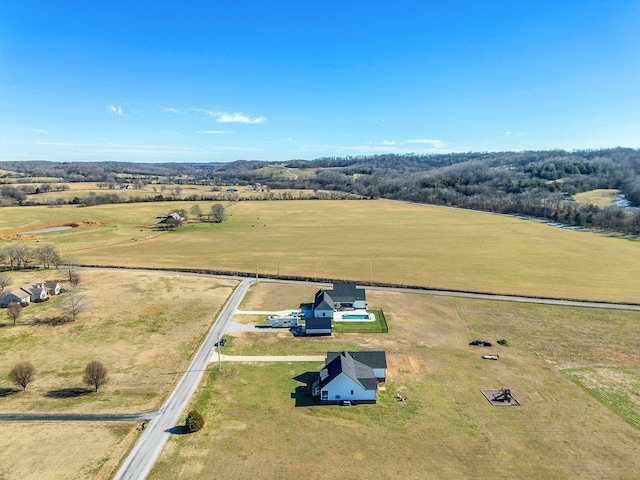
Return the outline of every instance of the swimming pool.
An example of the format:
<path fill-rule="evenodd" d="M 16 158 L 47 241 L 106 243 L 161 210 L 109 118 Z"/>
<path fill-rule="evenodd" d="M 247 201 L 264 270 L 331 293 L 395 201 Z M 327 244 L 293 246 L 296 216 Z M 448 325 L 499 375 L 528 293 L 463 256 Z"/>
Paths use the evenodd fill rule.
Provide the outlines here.
<path fill-rule="evenodd" d="M 368 314 L 343 314 L 342 317 L 343 320 L 370 320 L 370 318 Z"/>

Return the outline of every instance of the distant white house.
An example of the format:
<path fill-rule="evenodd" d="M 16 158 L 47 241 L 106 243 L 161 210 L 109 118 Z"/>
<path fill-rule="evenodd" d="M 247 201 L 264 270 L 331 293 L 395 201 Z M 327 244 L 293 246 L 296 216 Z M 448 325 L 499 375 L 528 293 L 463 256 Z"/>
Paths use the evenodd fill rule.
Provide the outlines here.
<path fill-rule="evenodd" d="M 313 317 L 327 317 L 332 318 L 335 311 L 346 310 L 363 309 L 367 309 L 366 294 L 364 289 L 357 288 L 355 284 L 352 283 L 334 284 L 332 290 L 327 290 L 321 289 L 316 293 L 313 305 Z"/>
<path fill-rule="evenodd" d="M 22 286 L 14 290 L 7 292 L 0 292 L 0 307 L 7 307 L 10 303 L 14 302 L 25 305 L 35 302 L 39 302 L 47 300 L 50 295 L 59 295 L 61 287 L 58 281 L 46 281 L 38 280 Z"/>
<path fill-rule="evenodd" d="M 318 373 L 318 379 L 312 384 L 312 395 L 320 397 L 320 402 L 333 403 L 342 403 L 346 401 L 357 403 L 375 403 L 377 399 L 378 382 L 387 377 L 377 377 L 372 366 L 363 362 L 376 359 L 376 364 L 380 365 L 384 363 L 386 373 L 386 352 L 344 352 L 328 352 L 325 367 Z M 355 359 L 359 356 L 360 360 Z"/>

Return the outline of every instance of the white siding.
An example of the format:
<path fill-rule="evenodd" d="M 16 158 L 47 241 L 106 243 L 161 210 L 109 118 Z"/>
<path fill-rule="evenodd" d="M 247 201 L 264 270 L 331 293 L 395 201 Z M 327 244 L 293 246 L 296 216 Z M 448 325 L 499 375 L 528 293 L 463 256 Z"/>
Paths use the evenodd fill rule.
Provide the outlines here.
<path fill-rule="evenodd" d="M 322 389 L 328 392 L 328 401 L 341 401 L 348 400 L 355 401 L 376 400 L 376 390 L 365 390 L 344 373 L 342 373 Z"/>

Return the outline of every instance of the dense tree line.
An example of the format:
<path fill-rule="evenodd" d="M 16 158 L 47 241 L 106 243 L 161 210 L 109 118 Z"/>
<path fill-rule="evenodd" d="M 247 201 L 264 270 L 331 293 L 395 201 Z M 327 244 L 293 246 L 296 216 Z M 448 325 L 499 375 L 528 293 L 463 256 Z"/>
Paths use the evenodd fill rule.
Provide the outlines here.
<path fill-rule="evenodd" d="M 162 191 L 150 198 L 131 198 L 112 193 L 96 194 L 83 198 L 75 197 L 72 202 L 84 206 L 135 201 L 165 201 L 180 198 L 177 188 L 185 182 L 214 185 L 261 185 L 261 190 L 246 199 L 256 200 L 318 198 L 385 198 L 537 217 L 568 224 L 615 231 L 638 235 L 640 220 L 638 209 L 615 207 L 602 208 L 574 201 L 573 195 L 595 189 L 617 189 L 633 207 L 640 207 L 640 150 L 624 148 L 611 149 L 566 152 L 562 150 L 511 152 L 474 152 L 431 155 L 386 155 L 320 158 L 315 160 L 292 160 L 284 162 L 266 162 L 243 160 L 230 163 L 170 163 L 142 164 L 122 162 L 85 163 L 81 162 L 0 162 L 0 169 L 22 175 L 25 182 L 31 176 L 58 178 L 59 182 L 94 181 L 111 190 L 126 182 L 162 182 L 176 185 L 172 191 Z M 16 204 L 29 205 L 28 190 L 5 184 L 0 191 L 0 206 Z M 187 200 L 236 200 L 236 195 L 193 196 Z M 277 190 L 302 189 L 314 192 L 303 196 Z M 285 175 L 290 168 L 307 174 Z"/>

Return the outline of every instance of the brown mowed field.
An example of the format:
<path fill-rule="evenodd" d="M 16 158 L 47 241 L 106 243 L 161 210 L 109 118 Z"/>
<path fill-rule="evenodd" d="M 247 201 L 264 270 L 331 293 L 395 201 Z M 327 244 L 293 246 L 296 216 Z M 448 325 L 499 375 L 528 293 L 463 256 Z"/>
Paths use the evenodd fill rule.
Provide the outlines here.
<path fill-rule="evenodd" d="M 37 370 L 35 379 L 25 392 L 10 392 L 0 398 L 0 412 L 5 413 L 79 412 L 84 413 L 136 413 L 158 408 L 177 382 L 236 283 L 211 278 L 151 272 L 84 270 L 79 290 L 85 296 L 86 310 L 76 321 L 54 326 L 45 323 L 63 312 L 66 292 L 43 303 L 28 305 L 14 327 L 4 310 L 0 310 L 0 370 L 5 376 L 0 387 L 9 390 L 13 388 L 6 376 L 15 363 L 25 360 L 31 361 Z M 85 365 L 95 359 L 100 360 L 108 369 L 110 380 L 97 394 L 85 390 L 82 380 Z M 54 270 L 14 273 L 14 287 L 37 277 L 54 278 L 62 274 Z"/>
<path fill-rule="evenodd" d="M 59 315 L 63 308 L 65 293 L 48 301 L 25 307 L 16 327 L 9 321 L 5 310 L 0 310 L 0 375 L 0 413 L 135 413 L 157 409 L 172 391 L 237 282 L 195 276 L 135 271 L 84 271 L 79 289 L 86 297 L 87 310 L 75 322 L 54 326 L 45 324 L 33 325 L 33 320 L 46 321 Z M 0 422 L 0 479 L 110 478 L 125 454 L 137 438 L 139 424 L 56 422 Z M 81 382 L 85 364 L 94 359 L 101 360 L 109 371 L 109 382 L 96 394 Z M 24 393 L 10 383 L 6 375 L 15 362 L 30 360 L 37 368 L 35 379 Z M 50 279 L 59 278 L 61 272 L 47 270 L 10 273 L 14 287 L 37 278 Z"/>
<path fill-rule="evenodd" d="M 51 422 L 27 422 L 23 423 L 0 423 L 0 478 L 5 479 L 35 480 L 50 479 L 106 479 L 111 477 L 119 462 L 138 435 L 134 425 L 117 423 L 73 423 Z"/>
<path fill-rule="evenodd" d="M 374 478 L 437 478 L 492 479 L 499 477 L 530 479 L 603 478 L 635 479 L 640 468 L 640 432 L 563 375 L 556 364 L 566 346 L 561 340 L 554 358 L 553 347 L 541 352 L 539 344 L 572 329 L 581 318 L 585 325 L 584 333 L 575 330 L 570 356 L 576 362 L 588 363 L 599 352 L 590 335 L 617 315 L 589 310 L 529 305 L 511 315 L 513 304 L 395 293 L 369 292 L 368 301 L 386 310 L 390 334 L 335 335 L 331 342 L 352 344 L 361 349 L 384 349 L 388 356 L 388 379 L 376 405 L 348 406 L 296 406 L 295 396 L 304 385 L 295 377 L 320 369 L 322 363 L 223 364 L 222 371 L 212 370 L 200 386 L 192 405 L 205 415 L 205 428 L 196 434 L 172 436 L 152 473 L 151 479 L 208 478 L 214 473 L 221 478 L 289 479 Z M 633 345 L 625 346 L 624 336 L 630 333 L 623 328 L 617 334 L 614 328 L 604 340 L 616 354 L 606 358 L 608 366 L 623 365 L 632 355 Z M 482 395 L 480 389 L 497 389 L 509 387 L 522 406 L 493 408 Z M 507 336 L 514 346 L 485 348 L 468 346 L 469 341 L 479 336 L 492 341 Z M 621 322 L 640 321 L 638 312 L 623 312 Z M 499 353 L 500 361 L 481 360 L 484 353 Z M 539 324 L 529 332 L 525 326 L 533 321 Z M 396 393 L 407 397 L 407 402 L 397 402 Z M 510 317 L 517 326 L 504 325 Z M 253 286 L 257 291 L 266 285 Z"/>
<path fill-rule="evenodd" d="M 640 291 L 636 275 L 640 254 L 640 242 L 595 233 L 567 230 L 537 222 L 480 212 L 379 200 L 366 201 L 322 201 L 236 202 L 227 206 L 230 220 L 218 225 L 190 225 L 170 233 L 158 234 L 145 226 L 124 228 L 128 211 L 139 223 L 148 209 L 146 221 L 148 225 L 163 206 L 117 205 L 118 215 L 104 206 L 81 210 L 84 218 L 104 218 L 102 226 L 48 236 L 61 242 L 66 252 L 89 264 L 195 268 L 315 277 L 364 282 L 382 282 L 438 288 L 547 297 L 640 303 Z M 176 202 L 175 207 L 189 210 L 191 202 Z M 157 252 L 172 252 L 166 256 Z"/>

